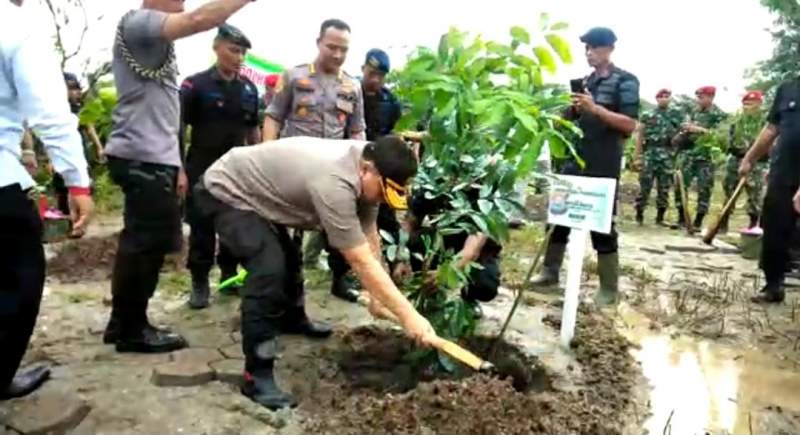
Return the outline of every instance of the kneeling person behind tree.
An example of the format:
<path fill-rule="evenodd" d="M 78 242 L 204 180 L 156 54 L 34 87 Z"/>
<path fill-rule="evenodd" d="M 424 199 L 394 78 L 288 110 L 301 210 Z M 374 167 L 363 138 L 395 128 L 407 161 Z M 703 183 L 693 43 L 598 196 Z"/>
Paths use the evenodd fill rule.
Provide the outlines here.
<path fill-rule="evenodd" d="M 288 229 L 323 229 L 331 246 L 340 251 L 370 294 L 373 308 L 388 308 L 398 319 L 409 335 L 420 344 L 428 344 L 437 337 L 429 322 L 419 314 L 397 288 L 381 263 L 381 250 L 376 224 L 378 205 L 384 201 L 397 208 L 405 208 L 405 186 L 417 169 L 416 158 L 404 141 L 395 136 L 386 136 L 374 142 L 334 140 L 304 137 L 287 138 L 251 147 L 234 148 L 209 168 L 195 188 L 195 199 L 202 212 L 213 217 L 220 238 L 244 264 L 249 273 L 242 292 L 242 344 L 245 357 L 246 383 L 241 392 L 253 400 L 271 409 L 293 406 L 296 401 L 276 385 L 273 370 L 277 349 L 276 336 L 282 332 L 298 333 L 321 338 L 331 335 L 331 327 L 310 321 L 305 312 L 300 249 L 290 238 Z"/>
<path fill-rule="evenodd" d="M 456 253 L 459 258 L 457 265 L 458 269 L 464 269 L 472 263 L 476 263 L 481 267 L 472 267 L 469 272 L 469 284 L 461 290 L 461 297 L 472 306 L 476 317 L 481 317 L 479 302 L 489 302 L 497 296 L 501 277 L 499 255 L 502 249 L 500 245 L 486 235 L 481 233 L 472 234 L 460 233 L 442 237 L 445 250 L 451 250 Z M 421 226 L 425 218 L 442 212 L 448 206 L 445 199 L 426 199 L 422 190 L 414 193 L 406 219 L 407 227 L 410 234 L 409 250 L 414 253 L 424 254 L 424 244 L 421 237 L 428 232 Z M 412 255 L 410 265 L 414 271 L 422 271 L 423 264 L 419 259 Z M 467 194 L 471 201 L 477 201 L 479 192 L 475 190 L 474 195 Z M 437 268 L 436 262 L 429 265 L 432 269 Z"/>

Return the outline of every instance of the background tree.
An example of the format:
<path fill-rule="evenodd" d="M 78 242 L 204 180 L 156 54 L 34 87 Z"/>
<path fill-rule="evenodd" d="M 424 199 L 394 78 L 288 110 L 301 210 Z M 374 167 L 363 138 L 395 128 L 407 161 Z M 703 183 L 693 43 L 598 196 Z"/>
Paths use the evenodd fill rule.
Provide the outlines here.
<path fill-rule="evenodd" d="M 514 183 L 532 175 L 543 146 L 548 146 L 553 157 L 562 158 L 575 153 L 570 141 L 581 133 L 572 123 L 562 118 L 561 113 L 570 103 L 565 88 L 546 84 L 543 75 L 556 72 L 558 61 L 571 62 L 569 47 L 557 32 L 567 27 L 564 23 L 551 24 L 545 14 L 540 21 L 539 32 L 533 35 L 521 27 L 510 28 L 510 43 L 485 40 L 454 29 L 442 37 L 437 49 L 419 48 L 409 59 L 404 68 L 393 75 L 396 92 L 408 105 L 408 113 L 398 122 L 398 131 L 421 127 L 428 131 L 421 164 L 413 189 L 430 200 L 446 206 L 426 218 L 422 224 L 424 252 L 415 254 L 424 268 L 404 286 L 410 299 L 442 336 L 456 338 L 473 334 L 475 322 L 470 310 L 458 294 L 467 282 L 470 271 L 459 268 L 457 254 L 444 247 L 443 236 L 461 233 L 471 234 L 482 233 L 501 244 L 508 239 L 508 220 L 511 212 L 520 207 L 515 201 Z M 405 244 L 409 235 L 403 234 L 395 241 L 390 234 L 382 234 L 387 242 L 387 255 L 392 259 L 409 260 L 410 254 Z M 425 282 L 430 273 L 435 273 L 437 284 L 433 290 Z"/>
<path fill-rule="evenodd" d="M 773 28 L 770 30 L 775 44 L 772 55 L 769 59 L 758 63 L 745 74 L 750 81 L 749 89 L 758 89 L 769 93 L 784 80 L 797 76 L 797 60 L 800 55 L 800 3 L 796 0 L 761 0 L 762 5 L 769 9 L 775 16 Z"/>

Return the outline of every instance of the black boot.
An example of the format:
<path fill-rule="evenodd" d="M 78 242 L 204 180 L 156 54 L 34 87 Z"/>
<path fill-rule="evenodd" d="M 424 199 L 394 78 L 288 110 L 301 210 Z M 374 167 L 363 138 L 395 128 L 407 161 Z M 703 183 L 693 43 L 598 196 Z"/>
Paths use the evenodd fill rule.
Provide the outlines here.
<path fill-rule="evenodd" d="M 347 273 L 340 276 L 334 276 L 331 288 L 331 294 L 339 298 L 353 303 L 357 303 L 360 294 L 357 288 L 359 287 L 357 281 Z"/>
<path fill-rule="evenodd" d="M 755 296 L 751 297 L 751 301 L 755 303 L 782 303 L 785 298 L 785 293 L 781 284 L 775 283 L 767 283 L 763 289 Z"/>
<path fill-rule="evenodd" d="M 704 221 L 705 213 L 700 213 L 698 212 L 695 217 L 694 224 L 693 222 L 693 227 L 695 231 L 698 231 L 702 229 L 703 221 Z"/>
<path fill-rule="evenodd" d="M 0 400 L 4 400 L 23 397 L 35 391 L 50 378 L 50 368 L 43 365 L 39 365 L 18 371 L 12 381 L 4 391 L 0 391 Z"/>
<path fill-rule="evenodd" d="M 192 281 L 192 286 L 188 306 L 192 309 L 197 310 L 207 308 L 209 305 L 209 300 L 210 290 L 208 278 L 208 271 L 191 271 Z"/>
<path fill-rule="evenodd" d="M 152 295 L 157 284 L 159 271 L 163 262 L 163 255 L 132 254 L 118 254 L 112 279 L 112 314 L 106 334 L 110 340 L 116 334 L 116 352 L 157 353 L 169 352 L 187 347 L 187 341 L 178 334 L 151 326 L 147 317 L 148 300 Z M 113 332 L 116 326 L 117 332 Z"/>
<path fill-rule="evenodd" d="M 759 225 L 760 217 L 758 214 L 749 214 L 749 222 L 748 229 L 751 229 L 756 227 Z"/>
<path fill-rule="evenodd" d="M 539 275 L 530 280 L 532 285 L 540 287 L 557 286 L 559 283 L 559 274 L 563 261 L 566 248 L 566 244 L 553 243 L 551 242 L 547 249 L 541 271 L 540 271 Z"/>
<path fill-rule="evenodd" d="M 666 208 L 658 208 L 657 210 L 657 214 L 655 222 L 657 226 L 666 226 L 665 222 L 664 221 L 664 217 L 666 212 Z"/>
<path fill-rule="evenodd" d="M 273 411 L 284 408 L 292 408 L 296 406 L 297 402 L 292 396 L 280 389 L 275 380 L 274 375 L 274 359 L 261 361 L 258 368 L 245 372 L 245 383 L 241 389 L 241 393 L 255 402 Z"/>
<path fill-rule="evenodd" d="M 332 328 L 328 323 L 313 321 L 309 319 L 305 311 L 304 307 L 294 307 L 286 310 L 281 322 L 281 331 L 288 334 L 304 335 L 313 338 L 328 338 L 332 333 Z"/>
<path fill-rule="evenodd" d="M 680 229 L 686 227 L 685 212 L 683 207 L 677 207 L 676 211 L 678 216 L 676 224 L 674 224 L 670 227 L 673 229 Z"/>
<path fill-rule="evenodd" d="M 636 214 L 635 218 L 636 222 L 639 226 L 643 226 L 644 218 L 643 211 L 640 207 L 636 207 Z"/>

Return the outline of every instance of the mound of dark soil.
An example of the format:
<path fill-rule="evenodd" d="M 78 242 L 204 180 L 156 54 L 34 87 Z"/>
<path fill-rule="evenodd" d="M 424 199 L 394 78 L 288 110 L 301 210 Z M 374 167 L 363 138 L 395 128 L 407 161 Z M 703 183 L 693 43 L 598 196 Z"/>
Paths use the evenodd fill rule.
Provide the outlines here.
<path fill-rule="evenodd" d="M 397 332 L 371 328 L 359 328 L 346 333 L 326 357 L 338 363 L 339 369 L 322 373 L 317 390 L 300 404 L 308 416 L 305 425 L 309 433 L 357 434 L 374 433 L 418 434 L 422 433 L 463 434 L 617 434 L 628 421 L 635 383 L 640 373 L 628 351 L 629 343 L 616 333 L 610 320 L 597 313 L 584 312 L 580 318 L 573 347 L 585 378 L 580 389 L 562 392 L 552 386 L 551 375 L 537 359 L 526 355 L 513 346 L 502 343 L 493 361 L 501 373 L 513 375 L 506 378 L 460 370 L 450 373 L 431 370 L 429 366 L 415 366 L 406 356 L 412 345 Z M 485 358 L 491 343 L 487 338 L 476 338 L 465 346 Z"/>
<path fill-rule="evenodd" d="M 64 283 L 75 283 L 87 281 L 110 279 L 117 249 L 119 234 L 114 234 L 106 237 L 95 237 L 71 240 L 67 240 L 57 247 L 57 255 L 47 263 L 47 276 L 55 278 Z M 182 252 L 168 257 L 165 261 L 165 268 L 176 270 L 181 270 L 185 264 L 186 254 L 186 242 Z"/>

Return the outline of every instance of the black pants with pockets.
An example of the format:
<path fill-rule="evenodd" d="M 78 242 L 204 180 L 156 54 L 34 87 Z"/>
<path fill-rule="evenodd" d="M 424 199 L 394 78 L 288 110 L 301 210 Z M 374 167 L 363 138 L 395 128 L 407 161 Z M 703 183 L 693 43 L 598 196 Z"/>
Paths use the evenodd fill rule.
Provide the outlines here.
<path fill-rule="evenodd" d="M 221 241 L 226 244 L 234 255 L 241 260 L 248 273 L 241 295 L 242 335 L 243 351 L 246 357 L 246 370 L 251 372 L 258 369 L 259 361 L 275 356 L 256 354 L 256 348 L 270 342 L 275 342 L 284 321 L 293 321 L 304 314 L 304 291 L 301 271 L 302 265 L 301 252 L 290 236 L 286 227 L 269 221 L 252 211 L 236 209 L 220 201 L 208 192 L 201 181 L 195 186 L 194 195 L 200 211 L 213 219 Z"/>
<path fill-rule="evenodd" d="M 112 315 L 119 323 L 121 336 L 138 333 L 147 321 L 146 312 L 148 303 L 155 291 L 166 254 L 180 250 L 182 242 L 180 205 L 177 193 L 177 167 L 109 157 L 108 162 L 109 172 L 114 182 L 120 186 L 124 195 L 124 226 L 119 238 L 112 279 Z"/>

